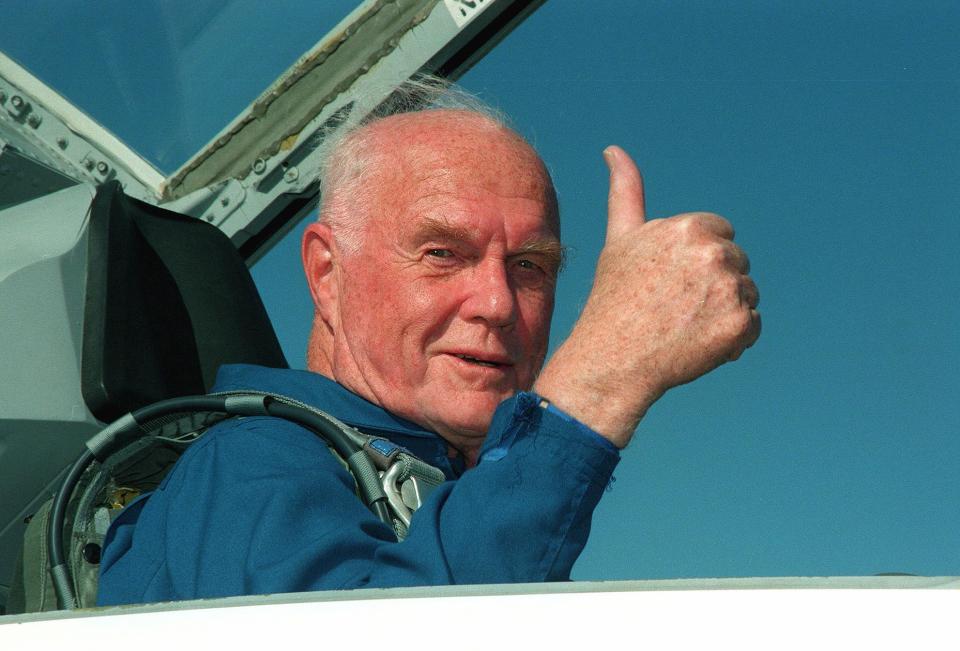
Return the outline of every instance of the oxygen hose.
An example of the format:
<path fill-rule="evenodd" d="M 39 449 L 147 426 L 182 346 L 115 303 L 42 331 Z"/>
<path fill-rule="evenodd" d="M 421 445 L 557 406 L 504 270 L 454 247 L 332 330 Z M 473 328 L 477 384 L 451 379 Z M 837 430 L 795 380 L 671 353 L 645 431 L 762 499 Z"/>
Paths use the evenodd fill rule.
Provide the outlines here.
<path fill-rule="evenodd" d="M 76 485 L 86 468 L 95 458 L 92 452 L 87 449 L 71 468 L 62 486 L 56 495 L 51 510 L 51 519 L 47 539 L 48 551 L 51 561 L 51 576 L 54 588 L 60 607 L 64 609 L 75 609 L 78 605 L 75 596 L 68 568 L 63 555 L 63 526 L 67 505 Z"/>
<path fill-rule="evenodd" d="M 90 463 L 95 460 L 104 461 L 112 454 L 141 437 L 150 435 L 163 424 L 178 420 L 185 415 L 200 413 L 219 413 L 228 416 L 272 416 L 291 421 L 311 431 L 332 447 L 347 463 L 358 484 L 361 499 L 380 520 L 393 526 L 387 497 L 382 488 L 377 469 L 363 449 L 363 435 L 348 430 L 346 426 L 320 411 L 282 397 L 254 393 L 238 392 L 175 398 L 155 403 L 129 413 L 109 425 L 86 442 L 87 449 L 70 469 L 53 502 L 47 542 L 54 588 L 60 607 L 64 609 L 75 609 L 78 605 L 63 545 L 63 531 L 68 504 L 79 480 Z"/>

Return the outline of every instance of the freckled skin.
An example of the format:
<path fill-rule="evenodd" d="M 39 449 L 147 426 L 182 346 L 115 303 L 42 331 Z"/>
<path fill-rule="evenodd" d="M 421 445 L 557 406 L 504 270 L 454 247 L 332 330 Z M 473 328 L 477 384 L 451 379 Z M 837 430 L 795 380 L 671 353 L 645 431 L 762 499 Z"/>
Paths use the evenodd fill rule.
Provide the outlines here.
<path fill-rule="evenodd" d="M 523 246 L 531 242 L 559 244 L 552 186 L 534 152 L 516 136 L 486 123 L 464 125 L 463 119 L 437 120 L 406 116 L 391 117 L 374 126 L 390 162 L 373 182 L 379 186 L 369 212 L 360 250 L 350 255 L 339 250 L 324 223 L 310 225 L 303 245 L 308 278 L 311 267 L 328 269 L 311 280 L 319 310 L 311 345 L 312 368 L 392 412 L 439 433 L 473 463 L 497 405 L 516 392 L 530 388 L 545 358 L 554 299 L 556 262 Z M 469 362 L 455 356 L 459 353 L 496 363 L 496 367 Z"/>
<path fill-rule="evenodd" d="M 610 176 L 606 241 L 597 266 L 593 289 L 571 334 L 543 370 L 559 255 L 559 225 L 552 186 L 541 161 L 518 137 L 479 118 L 456 112 L 429 112 L 390 117 L 369 127 L 385 160 L 366 182 L 377 188 L 374 198 L 356 207 L 367 223 L 360 252 L 343 254 L 325 223 L 311 224 L 304 237 L 304 266 L 317 309 L 308 355 L 310 369 L 327 376 L 394 413 L 436 431 L 473 464 L 497 404 L 519 390 L 533 389 L 619 447 L 626 447 L 646 410 L 666 391 L 738 358 L 760 336 L 759 291 L 749 275 L 749 259 L 734 243 L 730 222 L 710 213 L 688 213 L 647 221 L 642 178 L 633 160 L 617 146 L 605 150 Z"/>

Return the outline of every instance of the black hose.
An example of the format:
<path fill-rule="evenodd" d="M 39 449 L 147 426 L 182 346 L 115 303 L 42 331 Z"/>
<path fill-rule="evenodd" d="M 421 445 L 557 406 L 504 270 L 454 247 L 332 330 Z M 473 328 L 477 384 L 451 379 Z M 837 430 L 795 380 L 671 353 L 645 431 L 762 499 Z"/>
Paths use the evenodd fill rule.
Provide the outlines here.
<path fill-rule="evenodd" d="M 279 417 L 297 423 L 314 432 L 319 434 L 334 447 L 337 452 L 345 459 L 361 448 L 357 445 L 337 426 L 319 415 L 305 409 L 276 401 L 270 401 L 267 406 L 267 410 L 270 415 Z"/>
<path fill-rule="evenodd" d="M 117 442 L 125 444 L 132 432 L 121 429 L 113 431 L 110 438 L 98 441 L 92 449 L 88 448 L 73 465 L 55 496 L 51 509 L 50 526 L 47 536 L 47 544 L 50 561 L 53 584 L 59 607 L 63 609 L 75 609 L 78 605 L 74 592 L 67 561 L 67 555 L 63 545 L 63 532 L 68 504 L 79 480 L 85 470 L 95 458 L 95 453 L 104 458 L 115 450 L 111 450 Z M 224 397 L 190 396 L 170 399 L 149 405 L 132 413 L 133 421 L 139 425 L 171 413 L 193 411 L 224 411 Z M 91 441 L 97 439 L 96 435 Z"/>
<path fill-rule="evenodd" d="M 225 407 L 226 400 L 224 396 L 217 396 L 199 395 L 173 398 L 154 403 L 132 412 L 132 414 L 136 421 L 142 425 L 156 419 L 172 413 L 183 412 L 221 412 L 228 413 Z"/>
<path fill-rule="evenodd" d="M 55 496 L 51 510 L 50 528 L 48 534 L 48 545 L 51 562 L 51 570 L 55 591 L 60 607 L 64 609 L 72 609 L 77 607 L 76 598 L 70 581 L 65 558 L 66 556 L 63 546 L 63 529 L 66 511 L 71 496 L 81 476 L 94 457 L 92 451 L 86 450 L 70 469 L 62 486 Z"/>
<path fill-rule="evenodd" d="M 310 410 L 276 401 L 268 401 L 267 410 L 269 414 L 295 422 L 321 436 L 350 466 L 353 476 L 357 480 L 360 494 L 366 504 L 380 520 L 392 527 L 392 519 L 385 505 L 386 497 L 379 482 L 377 470 L 371 459 L 363 451 L 363 447 L 355 442 L 333 422 Z"/>
<path fill-rule="evenodd" d="M 299 424 L 322 438 L 345 460 L 350 459 L 352 468 L 368 507 L 384 522 L 392 525 L 392 521 L 374 464 L 366 454 L 354 454 L 363 448 L 343 431 L 337 424 L 306 408 L 289 404 L 267 397 L 260 404 L 231 402 L 226 395 L 200 395 L 174 398 L 151 404 L 131 413 L 125 424 L 114 423 L 103 430 L 88 442 L 89 449 L 75 462 L 54 498 L 47 541 L 55 592 L 61 609 L 73 609 L 77 606 L 63 545 L 63 532 L 67 506 L 79 480 L 89 464 L 97 457 L 104 459 L 115 451 L 114 446 L 122 447 L 130 441 L 130 437 L 145 434 L 139 427 L 170 414 L 196 412 L 218 412 L 230 415 L 247 416 L 265 413 Z"/>

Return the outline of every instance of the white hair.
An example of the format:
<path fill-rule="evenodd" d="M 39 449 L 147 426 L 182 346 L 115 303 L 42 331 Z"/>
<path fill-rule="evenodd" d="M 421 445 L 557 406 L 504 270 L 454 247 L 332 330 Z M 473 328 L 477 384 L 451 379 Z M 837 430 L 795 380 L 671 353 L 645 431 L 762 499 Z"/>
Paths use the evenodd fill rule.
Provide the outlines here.
<path fill-rule="evenodd" d="M 504 115 L 464 90 L 439 77 L 422 75 L 402 83 L 386 100 L 361 121 L 340 131 L 331 141 L 325 143 L 326 155 L 321 165 L 321 196 L 318 220 L 329 224 L 340 249 L 347 253 L 354 253 L 361 247 L 365 216 L 359 207 L 371 205 L 372 194 L 378 189 L 371 179 L 379 174 L 385 161 L 382 151 L 370 136 L 370 126 L 383 119 L 391 116 L 428 110 L 446 110 L 471 113 L 485 121 L 495 130 L 511 129 Z"/>

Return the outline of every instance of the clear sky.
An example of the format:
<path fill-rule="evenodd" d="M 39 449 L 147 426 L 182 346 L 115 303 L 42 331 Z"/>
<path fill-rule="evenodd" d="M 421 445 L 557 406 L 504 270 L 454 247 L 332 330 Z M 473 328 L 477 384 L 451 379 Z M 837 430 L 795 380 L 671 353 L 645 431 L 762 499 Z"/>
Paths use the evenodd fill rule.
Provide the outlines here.
<path fill-rule="evenodd" d="M 866 2 L 550 0 L 462 80 L 464 86 L 504 110 L 545 157 L 559 190 L 566 242 L 575 251 L 560 284 L 552 341 L 556 345 L 568 333 L 590 288 L 593 266 L 603 240 L 607 183 L 600 151 L 616 142 L 635 156 L 646 179 L 648 214 L 659 218 L 694 209 L 719 212 L 732 221 L 761 291 L 764 334 L 742 359 L 663 397 L 642 423 L 595 518 L 593 536 L 573 575 L 579 579 L 795 575 L 960 574 L 960 340 L 960 57 L 956 45 L 960 12 L 957 2 Z M 208 139 L 333 23 L 288 19 L 318 6 L 304 0 L 269 3 L 198 0 L 178 4 L 143 1 L 133 13 L 118 1 L 111 12 L 92 12 L 80 2 L 36 1 L 4 5 L 8 26 L 2 47 L 43 76 L 60 74 L 60 88 L 168 173 Z M 263 259 L 253 270 L 291 365 L 301 366 L 312 309 L 298 267 L 296 233 Z M 125 73 L 117 67 L 142 58 L 140 74 Z"/>
<path fill-rule="evenodd" d="M 781 575 L 864 575 L 894 571 L 927 574 L 960 574 L 960 224 L 960 61 L 955 38 L 960 28 L 960 5 L 953 3 L 860 2 L 637 2 L 550 0 L 461 81 L 465 87 L 504 109 L 547 160 L 559 189 L 566 241 L 576 251 L 561 283 L 552 341 L 563 341 L 585 300 L 604 233 L 607 179 L 600 152 L 608 143 L 620 144 L 635 156 L 645 176 L 649 214 L 661 217 L 692 210 L 711 210 L 729 217 L 750 257 L 761 295 L 764 335 L 740 360 L 669 394 L 652 409 L 619 466 L 614 484 L 595 517 L 594 534 L 573 575 L 581 579 Z M 300 361 L 309 304 L 297 317 L 298 335 L 286 335 L 288 281 L 301 296 L 299 277 L 278 284 L 273 258 L 255 270 L 271 302 L 292 361 Z M 276 250 L 287 261 L 293 251 Z"/>

